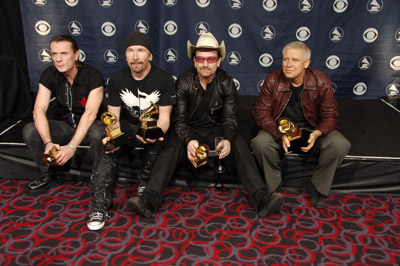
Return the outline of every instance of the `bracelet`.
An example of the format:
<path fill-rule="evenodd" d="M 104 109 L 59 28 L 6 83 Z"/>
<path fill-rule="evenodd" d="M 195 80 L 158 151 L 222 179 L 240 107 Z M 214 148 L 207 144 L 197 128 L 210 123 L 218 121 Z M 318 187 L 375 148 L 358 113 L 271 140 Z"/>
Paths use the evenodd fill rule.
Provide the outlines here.
<path fill-rule="evenodd" d="M 75 153 L 77 151 L 76 147 L 72 144 L 70 143 L 68 143 L 68 145 Z"/>
<path fill-rule="evenodd" d="M 47 142 L 43 145 L 47 146 L 47 144 L 52 143 L 54 142 L 51 140 Z"/>
<path fill-rule="evenodd" d="M 315 142 L 318 138 L 318 135 L 316 131 L 311 132 L 314 134 L 315 140 Z"/>

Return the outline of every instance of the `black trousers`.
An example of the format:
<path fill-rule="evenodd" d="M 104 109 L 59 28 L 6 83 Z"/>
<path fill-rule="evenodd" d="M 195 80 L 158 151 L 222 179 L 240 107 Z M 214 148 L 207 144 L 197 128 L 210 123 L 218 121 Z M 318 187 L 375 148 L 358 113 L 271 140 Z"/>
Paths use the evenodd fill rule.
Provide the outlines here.
<path fill-rule="evenodd" d="M 92 207 L 93 211 L 107 211 L 112 203 L 112 186 L 114 179 L 115 164 L 118 156 L 118 152 L 106 154 L 102 140 L 105 136 L 105 128 L 103 124 L 97 120 L 90 127 L 82 143 L 90 146 L 90 151 L 93 163 L 90 186 L 92 197 Z M 43 152 L 45 148 L 33 122 L 24 127 L 23 132 L 23 138 L 33 156 L 33 159 L 40 170 L 42 176 L 52 174 L 61 170 L 59 166 L 48 166 L 40 160 L 40 156 Z M 75 133 L 75 129 L 62 121 L 49 120 L 49 126 L 53 142 L 62 145 L 66 145 Z M 139 179 L 149 176 L 151 169 L 158 154 L 162 148 L 163 142 L 157 142 L 153 144 L 145 145 L 144 165 L 139 174 Z M 121 120 L 121 130 L 132 137 L 129 143 L 124 144 L 133 149 L 143 144 L 135 137 L 140 125 L 132 124 L 127 121 Z"/>
<path fill-rule="evenodd" d="M 114 174 L 116 162 L 120 151 L 106 154 L 103 147 L 102 140 L 106 134 L 103 134 L 100 139 L 97 140 L 95 149 L 102 147 L 103 151 L 103 155 L 99 157 L 99 161 L 94 161 L 91 179 L 92 204 L 92 208 L 94 211 L 101 210 L 106 211 L 110 208 L 112 201 L 112 195 L 111 190 L 114 179 Z M 160 142 L 158 141 L 153 144 L 148 144 L 144 145 L 140 140 L 136 139 L 136 135 L 140 126 L 139 124 L 133 124 L 125 120 L 121 120 L 120 125 L 121 131 L 130 136 L 130 139 L 128 143 L 124 144 L 124 149 L 133 149 L 139 146 L 143 146 L 145 151 L 144 159 L 142 168 L 138 175 L 139 180 L 147 179 L 150 174 L 154 163 L 158 154 L 162 148 L 164 142 Z M 97 130 L 101 129 L 104 133 L 104 127 L 98 120 L 94 123 Z"/>
<path fill-rule="evenodd" d="M 177 135 L 174 131 L 172 131 L 164 149 L 160 153 L 154 165 L 147 187 L 142 196 L 147 199 L 151 204 L 154 210 L 158 209 L 162 201 L 164 191 L 168 183 L 172 178 L 176 168 L 179 164 L 187 160 L 187 146 Z M 240 178 L 244 186 L 248 191 L 250 201 L 257 209 L 264 195 L 269 193 L 266 186 L 261 177 L 257 167 L 256 162 L 247 144 L 238 134 L 231 145 L 231 152 L 225 160 L 233 160 Z M 207 130 L 201 129 L 192 129 L 196 137 L 200 144 L 208 144 L 211 150 L 215 148 L 214 139 L 217 136 L 222 136 L 222 127 L 216 126 Z"/>

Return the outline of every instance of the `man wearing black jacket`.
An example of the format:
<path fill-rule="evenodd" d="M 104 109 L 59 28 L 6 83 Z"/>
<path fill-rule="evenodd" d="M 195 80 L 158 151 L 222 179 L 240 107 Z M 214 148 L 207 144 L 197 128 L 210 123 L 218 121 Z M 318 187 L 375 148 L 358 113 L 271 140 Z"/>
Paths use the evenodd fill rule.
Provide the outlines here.
<path fill-rule="evenodd" d="M 223 41 L 218 46 L 218 42 L 211 33 L 203 33 L 199 38 L 195 47 L 189 40 L 187 45 L 189 58 L 193 60 L 194 66 L 179 77 L 176 83 L 177 91 L 177 103 L 174 109 L 173 130 L 164 150 L 159 154 L 150 177 L 148 185 L 142 195 L 131 197 L 128 201 L 129 206 L 146 217 L 151 217 L 153 211 L 157 210 L 161 204 L 165 188 L 168 182 L 172 177 L 177 165 L 186 158 L 192 161 L 196 158 L 196 153 L 200 145 L 205 144 L 220 151 L 219 160 L 228 156 L 234 161 L 239 176 L 248 192 L 250 201 L 256 208 L 261 218 L 274 214 L 280 209 L 284 202 L 282 194 L 269 192 L 258 171 L 256 162 L 244 140 L 238 135 L 236 117 L 239 102 L 236 88 L 231 77 L 219 67 L 225 56 L 225 45 Z M 224 140 L 215 147 L 214 139 L 218 136 L 222 136 Z"/>

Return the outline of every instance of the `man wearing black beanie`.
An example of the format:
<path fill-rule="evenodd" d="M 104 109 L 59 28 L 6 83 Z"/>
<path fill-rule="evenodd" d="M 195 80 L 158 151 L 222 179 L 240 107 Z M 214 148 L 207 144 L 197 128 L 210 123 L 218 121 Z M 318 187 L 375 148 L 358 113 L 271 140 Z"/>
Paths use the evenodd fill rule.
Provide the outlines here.
<path fill-rule="evenodd" d="M 114 113 L 119 121 L 112 128 L 120 128 L 126 135 L 131 137 L 122 147 L 131 149 L 142 145 L 145 151 L 142 170 L 138 173 L 139 184 L 138 193 L 142 193 L 145 188 L 145 182 L 150 174 L 155 160 L 163 145 L 164 135 L 168 130 L 170 125 L 170 116 L 172 108 L 176 101 L 174 80 L 170 74 L 152 64 L 152 47 L 150 39 L 146 34 L 139 32 L 134 32 L 127 39 L 125 45 L 125 51 L 127 66 L 111 75 L 107 88 L 106 99 L 108 112 Z M 106 148 L 107 157 L 100 163 L 102 171 L 100 175 L 104 178 L 98 180 L 97 184 L 93 184 L 93 210 L 88 222 L 89 230 L 99 230 L 104 226 L 108 210 L 112 203 L 111 188 L 116 158 L 116 152 L 120 147 Z M 155 109 L 159 110 L 158 117 L 151 117 L 152 122 L 156 121 L 156 127 L 161 135 L 156 136 L 140 134 L 142 126 L 144 114 Z M 101 140 L 107 147 L 109 138 Z"/>

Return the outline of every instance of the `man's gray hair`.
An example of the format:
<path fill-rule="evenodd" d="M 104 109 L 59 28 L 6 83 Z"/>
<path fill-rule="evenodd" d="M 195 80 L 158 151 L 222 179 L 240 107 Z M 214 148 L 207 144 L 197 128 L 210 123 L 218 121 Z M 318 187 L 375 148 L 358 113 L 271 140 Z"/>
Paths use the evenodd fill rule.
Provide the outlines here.
<path fill-rule="evenodd" d="M 303 42 L 297 41 L 293 41 L 295 42 L 291 42 L 285 45 L 282 51 L 282 56 L 286 49 L 298 49 L 303 51 L 304 53 L 304 60 L 307 60 L 311 58 L 311 49 Z"/>

